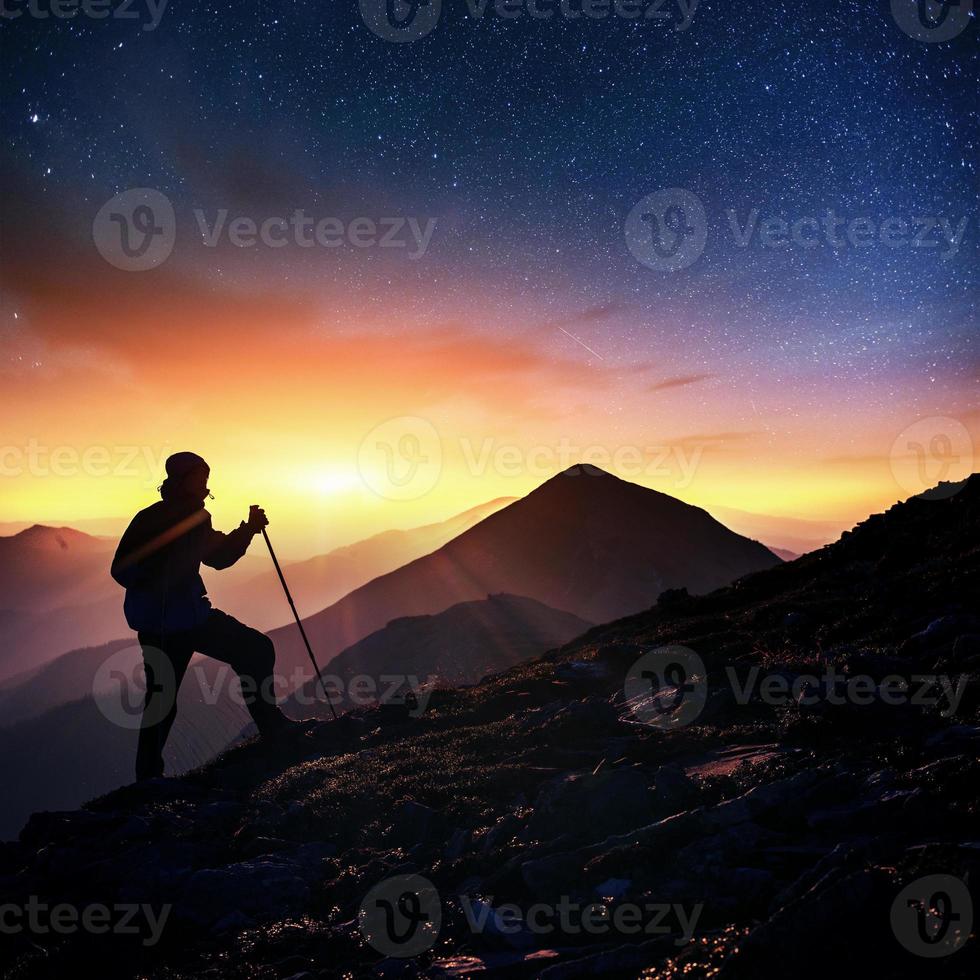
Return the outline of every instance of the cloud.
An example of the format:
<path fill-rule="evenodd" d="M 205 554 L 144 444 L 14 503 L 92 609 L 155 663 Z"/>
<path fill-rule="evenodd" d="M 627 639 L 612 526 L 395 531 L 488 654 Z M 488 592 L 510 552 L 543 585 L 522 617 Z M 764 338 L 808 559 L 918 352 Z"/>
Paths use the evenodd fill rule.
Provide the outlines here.
<path fill-rule="evenodd" d="M 751 431 L 724 431 L 715 433 L 699 433 L 669 440 L 672 446 L 686 449 L 705 448 L 709 447 L 716 448 L 727 443 L 744 441 L 752 438 L 759 433 Z"/>
<path fill-rule="evenodd" d="M 557 319 L 545 325 L 547 327 L 569 327 L 587 325 L 601 322 L 629 309 L 629 305 L 618 301 L 613 301 L 603 304 L 598 304 L 584 309 L 567 317 Z"/>
<path fill-rule="evenodd" d="M 674 376 L 652 385 L 647 390 L 650 392 L 655 392 L 688 386 L 706 380 L 716 377 L 717 375 L 709 373 L 703 373 L 699 374 L 693 374 Z"/>

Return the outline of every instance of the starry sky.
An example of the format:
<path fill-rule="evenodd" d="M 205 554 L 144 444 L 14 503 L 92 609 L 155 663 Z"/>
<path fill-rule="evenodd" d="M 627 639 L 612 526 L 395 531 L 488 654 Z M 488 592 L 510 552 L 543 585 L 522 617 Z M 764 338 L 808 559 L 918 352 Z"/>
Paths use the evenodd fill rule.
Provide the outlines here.
<path fill-rule="evenodd" d="M 793 520 L 844 526 L 915 490 L 895 467 L 896 445 L 948 437 L 965 469 L 980 432 L 977 385 L 980 100 L 977 19 L 946 43 L 923 41 L 900 27 L 887 0 L 684 2 L 663 3 L 665 18 L 474 17 L 464 0 L 444 0 L 438 24 L 423 38 L 394 44 L 369 30 L 355 0 L 218 3 L 170 0 L 153 29 L 145 0 L 133 3 L 141 19 L 0 20 L 4 191 L 0 371 L 6 469 L 0 483 L 0 521 L 118 517 L 150 501 L 165 451 L 194 447 L 212 461 L 216 517 L 231 521 L 257 495 L 280 514 L 282 531 L 296 553 L 443 516 L 498 495 L 525 493 L 567 462 L 558 447 L 638 450 L 646 463 L 606 467 L 695 503 L 780 518 L 765 530 L 786 544 Z M 424 255 L 388 248 L 206 245 L 196 211 L 210 224 L 221 210 L 256 221 L 301 212 L 346 223 L 389 216 L 436 223 Z M 172 254 L 158 267 L 137 273 L 113 267 L 93 244 L 93 221 L 105 202 L 131 188 L 154 188 L 172 201 L 177 223 Z M 703 204 L 706 246 L 687 268 L 664 271 L 636 259 L 623 228 L 645 197 L 671 187 L 692 193 Z M 818 243 L 778 247 L 739 238 L 754 209 L 760 221 L 816 219 L 929 222 L 934 247 Z M 376 428 L 403 417 L 438 440 L 440 471 L 416 493 L 381 493 L 361 450 Z M 18 462 L 32 439 L 43 447 L 106 448 L 113 459 L 138 446 L 138 462 L 108 474 Z M 942 240 L 942 228 L 963 232 L 957 245 Z"/>

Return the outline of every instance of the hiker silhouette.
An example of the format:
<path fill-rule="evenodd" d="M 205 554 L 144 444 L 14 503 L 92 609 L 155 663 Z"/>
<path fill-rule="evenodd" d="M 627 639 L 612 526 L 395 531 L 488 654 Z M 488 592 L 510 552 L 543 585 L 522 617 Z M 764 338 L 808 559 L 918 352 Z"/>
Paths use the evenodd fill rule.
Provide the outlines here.
<path fill-rule="evenodd" d="M 199 572 L 201 562 L 216 570 L 230 567 L 244 555 L 252 539 L 269 523 L 261 507 L 251 506 L 247 521 L 228 534 L 215 530 L 203 501 L 211 495 L 207 485 L 211 469 L 202 457 L 188 451 L 171 455 L 166 462 L 167 477 L 159 489 L 162 499 L 136 514 L 119 543 L 111 568 L 112 578 L 126 589 L 124 609 L 128 625 L 137 632 L 146 671 L 146 691 L 136 759 L 136 781 L 164 775 L 163 748 L 176 716 L 178 688 L 195 651 L 230 665 L 239 675 L 248 709 L 262 737 L 276 734 L 297 724 L 284 716 L 275 703 L 271 684 L 276 654 L 270 638 L 212 606 Z"/>

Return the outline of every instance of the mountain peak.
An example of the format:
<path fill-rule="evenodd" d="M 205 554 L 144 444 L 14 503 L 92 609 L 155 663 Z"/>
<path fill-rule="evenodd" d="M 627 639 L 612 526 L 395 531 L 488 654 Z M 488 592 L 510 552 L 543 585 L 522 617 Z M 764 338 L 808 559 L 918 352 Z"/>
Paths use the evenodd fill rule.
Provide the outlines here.
<path fill-rule="evenodd" d="M 35 524 L 15 534 L 8 536 L 6 540 L 30 547 L 51 550 L 66 550 L 73 546 L 97 544 L 99 539 L 70 527 L 56 527 L 40 524 Z"/>
<path fill-rule="evenodd" d="M 604 477 L 612 479 L 619 479 L 612 474 L 593 464 L 585 463 L 576 463 L 561 471 L 554 477 L 583 476 Z"/>

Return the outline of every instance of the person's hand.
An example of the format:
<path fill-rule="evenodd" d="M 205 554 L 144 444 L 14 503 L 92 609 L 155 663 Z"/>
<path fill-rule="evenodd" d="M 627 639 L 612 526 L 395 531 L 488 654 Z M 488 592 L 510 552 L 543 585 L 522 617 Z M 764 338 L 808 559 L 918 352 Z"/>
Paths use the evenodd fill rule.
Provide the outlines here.
<path fill-rule="evenodd" d="M 257 534 L 269 524 L 264 509 L 258 505 L 251 505 L 249 511 L 248 519 L 246 525 L 253 534 Z"/>

